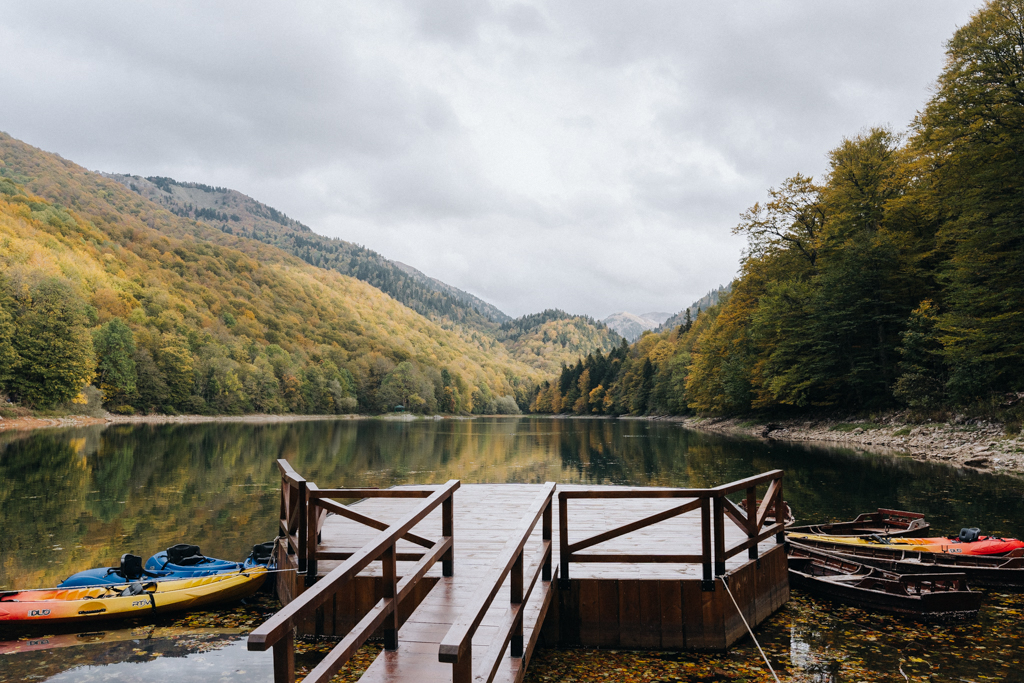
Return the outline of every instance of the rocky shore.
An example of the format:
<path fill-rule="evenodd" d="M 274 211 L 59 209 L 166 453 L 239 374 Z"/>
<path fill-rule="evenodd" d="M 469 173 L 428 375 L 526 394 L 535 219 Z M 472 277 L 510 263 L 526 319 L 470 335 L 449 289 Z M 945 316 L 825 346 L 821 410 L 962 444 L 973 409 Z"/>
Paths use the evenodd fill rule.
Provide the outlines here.
<path fill-rule="evenodd" d="M 981 420 L 955 419 L 949 422 L 916 424 L 908 422 L 899 413 L 870 420 L 841 421 L 829 419 L 803 420 L 798 419 L 768 422 L 742 418 L 678 418 L 687 428 L 768 439 L 823 442 L 868 450 L 881 450 L 903 452 L 918 460 L 941 462 L 981 470 L 1024 474 L 1024 438 L 1021 433 L 1007 435 L 1005 425 Z"/>

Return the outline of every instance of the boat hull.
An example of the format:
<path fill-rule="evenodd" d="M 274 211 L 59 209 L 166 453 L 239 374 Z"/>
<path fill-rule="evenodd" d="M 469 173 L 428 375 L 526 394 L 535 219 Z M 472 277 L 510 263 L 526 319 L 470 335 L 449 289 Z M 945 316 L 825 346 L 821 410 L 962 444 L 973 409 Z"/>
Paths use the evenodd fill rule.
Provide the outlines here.
<path fill-rule="evenodd" d="M 143 591 L 136 594 L 127 594 L 129 583 L 112 586 L 13 591 L 0 593 L 0 625 L 7 627 L 70 624 L 83 624 L 111 620 L 143 618 L 199 608 L 240 599 L 255 593 L 267 578 L 266 568 L 260 567 L 247 571 L 212 576 L 147 582 L 139 584 Z"/>
<path fill-rule="evenodd" d="M 848 557 L 790 543 L 789 550 L 789 576 L 791 585 L 816 595 L 871 611 L 884 612 L 920 620 L 945 620 L 969 618 L 977 615 L 983 595 L 967 588 L 965 576 L 961 573 L 902 575 L 866 565 Z"/>
<path fill-rule="evenodd" d="M 799 533 L 819 535 L 846 536 L 861 537 L 865 538 L 876 535 L 891 537 L 921 537 L 926 535 L 930 529 L 930 524 L 924 520 L 924 514 L 880 508 L 874 513 L 863 513 L 852 521 L 792 526 L 787 527 L 787 533 Z"/>
<path fill-rule="evenodd" d="M 982 556 L 942 553 L 931 553 L 887 547 L 864 547 L 821 542 L 803 537 L 801 544 L 843 555 L 861 563 L 893 572 L 909 574 L 936 573 L 963 573 L 971 586 L 1019 591 L 1024 589 L 1024 557 Z"/>

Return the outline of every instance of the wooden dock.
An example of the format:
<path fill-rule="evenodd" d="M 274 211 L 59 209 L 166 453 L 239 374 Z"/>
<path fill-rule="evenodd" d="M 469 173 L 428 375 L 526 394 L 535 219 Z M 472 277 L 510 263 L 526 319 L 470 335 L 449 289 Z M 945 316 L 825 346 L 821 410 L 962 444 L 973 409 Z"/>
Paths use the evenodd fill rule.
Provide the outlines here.
<path fill-rule="evenodd" d="M 276 682 L 294 681 L 293 632 L 336 636 L 343 639 L 305 680 L 326 682 L 370 636 L 384 637 L 385 649 L 362 677 L 363 682 L 519 682 L 537 645 L 671 649 L 724 649 L 747 633 L 729 592 L 752 625 L 760 623 L 788 599 L 786 557 L 781 543 L 782 525 L 774 521 L 774 506 L 782 500 L 781 470 L 713 489 L 671 489 L 499 484 L 412 486 L 382 490 L 320 489 L 279 460 L 282 471 L 281 537 L 278 552 L 279 567 L 298 571 L 278 574 L 278 592 L 285 608 L 249 636 L 250 650 L 274 649 Z"/>

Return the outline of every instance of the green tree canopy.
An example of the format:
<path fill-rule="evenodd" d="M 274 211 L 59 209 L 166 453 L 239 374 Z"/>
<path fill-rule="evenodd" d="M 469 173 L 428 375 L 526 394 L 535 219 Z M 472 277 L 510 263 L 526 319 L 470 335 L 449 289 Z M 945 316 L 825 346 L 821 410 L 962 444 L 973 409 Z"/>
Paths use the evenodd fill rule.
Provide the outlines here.
<path fill-rule="evenodd" d="M 21 302 L 23 311 L 19 317 L 18 328 L 14 338 L 14 347 L 19 357 L 11 387 L 29 405 L 44 407 L 69 401 L 77 397 L 83 388 L 94 377 L 95 363 L 93 352 L 92 339 L 85 326 L 84 303 L 66 281 L 47 277 L 30 290 L 30 296 Z"/>
<path fill-rule="evenodd" d="M 129 400 L 136 390 L 137 377 L 135 360 L 136 346 L 132 331 L 121 318 L 113 318 L 97 330 L 94 335 L 94 348 L 97 358 L 97 379 L 108 403 L 121 404 Z"/>

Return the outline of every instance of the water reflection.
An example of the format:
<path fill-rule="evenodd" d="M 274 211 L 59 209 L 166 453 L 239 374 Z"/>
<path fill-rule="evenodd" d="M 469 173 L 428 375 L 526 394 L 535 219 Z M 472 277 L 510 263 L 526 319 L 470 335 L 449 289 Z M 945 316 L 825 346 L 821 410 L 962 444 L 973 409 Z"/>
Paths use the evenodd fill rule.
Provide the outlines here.
<path fill-rule="evenodd" d="M 867 509 L 890 507 L 924 512 L 937 531 L 955 533 L 962 526 L 977 526 L 997 534 L 1024 536 L 1024 488 L 1018 478 L 921 463 L 903 457 L 729 438 L 685 430 L 674 424 L 637 421 L 561 420 L 526 418 L 403 422 L 355 421 L 256 425 L 243 423 L 98 427 L 0 435 L 0 588 L 48 587 L 80 568 L 114 564 L 122 553 L 148 554 L 181 541 L 197 542 L 207 554 L 240 560 L 252 544 L 275 536 L 278 510 L 277 458 L 288 458 L 302 474 L 324 486 L 388 486 L 405 483 L 439 483 L 455 477 L 465 482 L 544 482 L 708 487 L 775 468 L 785 469 L 785 495 L 800 520 L 847 519 Z M 908 630 L 895 620 L 797 598 L 762 630 L 776 656 L 789 660 L 793 679 L 826 682 L 858 679 L 853 671 L 926 669 L 907 657 L 935 662 L 935 653 L 912 642 L 933 633 L 944 665 L 956 668 L 964 653 L 983 646 L 1000 652 L 1000 661 L 1022 660 L 1020 635 L 1007 632 L 1005 616 L 1019 624 L 1021 603 L 1004 601 L 985 608 L 980 622 L 924 632 Z M 213 651 L 190 651 L 177 640 L 148 638 L 146 648 L 129 642 L 69 646 L 66 652 L 82 652 L 81 661 L 30 652 L 0 656 L 0 680 L 22 680 L 28 672 L 52 680 L 134 680 L 131 676 L 186 681 L 200 675 L 268 680 L 234 636 L 221 634 Z M 160 669 L 171 651 L 188 656 L 174 660 L 174 676 Z M 974 668 L 994 675 L 1003 671 L 1001 662 Z M 59 659 L 63 668 L 47 668 Z"/>
<path fill-rule="evenodd" d="M 199 544 L 209 554 L 235 560 L 244 556 L 252 544 L 275 535 L 278 504 L 276 458 L 288 458 L 300 472 L 324 486 L 385 486 L 406 483 L 438 483 L 454 477 L 467 482 L 546 482 L 708 487 L 778 467 L 786 470 L 785 493 L 800 520 L 842 519 L 879 506 L 924 511 L 937 529 L 955 534 L 961 526 L 977 526 L 997 534 L 1024 535 L 1024 501 L 1018 479 L 916 462 L 907 458 L 728 438 L 685 430 L 674 424 L 625 421 L 510 418 L 408 422 L 354 421 L 259 425 L 232 423 L 222 424 L 115 426 L 0 435 L 0 526 L 4 531 L 0 553 L 0 589 L 52 585 L 77 568 L 112 564 L 125 552 L 146 555 L 183 540 Z"/>
<path fill-rule="evenodd" d="M 181 633 L 153 633 L 144 629 L 94 634 L 99 642 L 89 643 L 89 636 L 63 636 L 84 641 L 80 643 L 63 643 L 52 637 L 54 647 L 37 649 L 19 654 L 0 655 L 0 683 L 20 683 L 28 679 L 79 683 L 105 681 L 150 683 L 154 681 L 192 681 L 213 678 L 218 681 L 248 681 L 273 680 L 272 653 L 251 653 L 246 650 L 245 636 L 235 633 L 178 629 Z M 0 651 L 8 644 L 0 642 Z"/>

